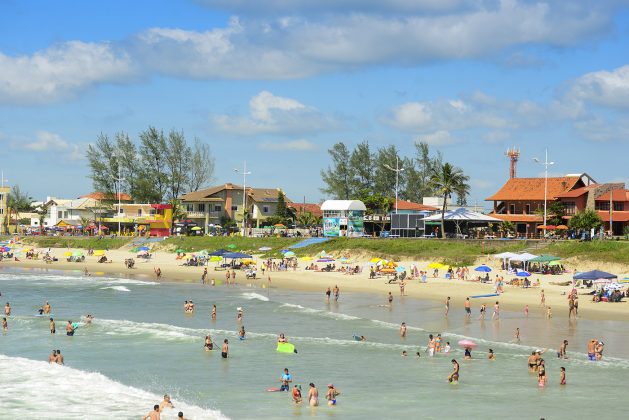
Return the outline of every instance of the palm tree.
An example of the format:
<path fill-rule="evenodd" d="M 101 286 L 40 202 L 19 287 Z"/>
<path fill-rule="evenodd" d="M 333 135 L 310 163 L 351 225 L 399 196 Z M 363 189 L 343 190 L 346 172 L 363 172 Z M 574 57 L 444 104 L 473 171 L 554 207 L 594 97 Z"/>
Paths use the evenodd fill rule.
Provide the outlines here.
<path fill-rule="evenodd" d="M 33 199 L 26 193 L 22 193 L 19 186 L 15 184 L 12 188 L 7 197 L 7 203 L 9 220 L 7 222 L 7 227 L 10 222 L 11 214 L 13 212 L 15 219 L 15 232 L 17 232 L 18 223 L 19 217 L 20 212 L 27 212 L 32 210 L 32 205 Z"/>
<path fill-rule="evenodd" d="M 461 169 L 447 162 L 434 168 L 433 168 L 430 180 L 430 185 L 439 195 L 443 197 L 443 204 L 441 214 L 441 232 L 442 238 L 445 238 L 444 219 L 445 213 L 447 206 L 447 201 L 453 193 L 468 191 L 470 186 L 468 185 L 469 177 L 465 175 Z"/>

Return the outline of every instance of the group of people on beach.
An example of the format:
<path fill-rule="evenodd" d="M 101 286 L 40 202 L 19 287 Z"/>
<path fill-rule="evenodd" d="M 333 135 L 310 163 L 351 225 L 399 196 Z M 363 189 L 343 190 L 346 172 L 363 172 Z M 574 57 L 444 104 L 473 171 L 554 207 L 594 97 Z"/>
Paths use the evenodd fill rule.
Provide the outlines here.
<path fill-rule="evenodd" d="M 161 403 L 153 405 L 153 409 L 148 414 L 143 417 L 143 420 L 161 420 L 161 413 L 167 408 L 173 409 L 175 408 L 171 400 L 171 397 L 167 394 L 165 394 Z M 179 420 L 186 420 L 182 411 L 179 410 L 177 418 Z"/>

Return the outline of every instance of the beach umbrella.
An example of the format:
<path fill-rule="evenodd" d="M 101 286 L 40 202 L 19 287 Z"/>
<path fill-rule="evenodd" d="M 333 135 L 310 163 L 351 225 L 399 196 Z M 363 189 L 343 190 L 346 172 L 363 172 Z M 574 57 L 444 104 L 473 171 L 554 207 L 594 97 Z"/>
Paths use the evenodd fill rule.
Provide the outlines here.
<path fill-rule="evenodd" d="M 183 253 L 187 252 L 183 249 L 179 248 L 174 251 L 177 253 Z"/>
<path fill-rule="evenodd" d="M 208 251 L 206 250 L 202 250 L 198 252 L 198 255 L 205 256 L 209 255 L 208 254 Z"/>
<path fill-rule="evenodd" d="M 319 262 L 334 262 L 335 260 L 331 258 L 320 258 L 316 261 Z"/>
<path fill-rule="evenodd" d="M 550 266 L 560 266 L 562 265 L 560 261 L 555 260 L 550 262 L 547 264 Z"/>
<path fill-rule="evenodd" d="M 598 270 L 592 270 L 592 271 L 576 274 L 578 275 L 573 276 L 573 279 L 578 280 L 586 280 L 609 279 L 616 279 L 617 277 L 616 275 Z"/>
<path fill-rule="evenodd" d="M 222 257 L 220 256 L 211 256 L 209 261 L 212 262 L 218 262 L 222 260 Z"/>
<path fill-rule="evenodd" d="M 282 254 L 289 252 L 287 249 L 284 249 L 280 251 Z"/>
<path fill-rule="evenodd" d="M 72 253 L 72 256 L 83 256 L 83 251 L 79 250 L 77 250 Z"/>
<path fill-rule="evenodd" d="M 280 224 L 275 224 L 274 227 L 279 228 L 283 228 L 287 227 L 283 224 L 279 223 Z"/>
<path fill-rule="evenodd" d="M 463 339 L 458 342 L 459 346 L 463 347 L 467 347 L 472 348 L 477 346 L 477 344 L 471 340 L 467 339 Z"/>
<path fill-rule="evenodd" d="M 548 262 L 559 260 L 562 258 L 550 255 L 541 255 L 537 257 L 530 259 L 529 262 L 550 263 Z"/>
<path fill-rule="evenodd" d="M 384 268 L 379 271 L 382 273 L 388 273 L 392 274 L 396 273 L 396 269 L 394 268 Z"/>
<path fill-rule="evenodd" d="M 139 251 L 149 251 L 149 247 L 145 246 L 143 246 L 136 249 Z"/>
<path fill-rule="evenodd" d="M 303 261 L 311 261 L 314 259 L 311 257 L 307 256 L 305 257 L 301 257 L 300 260 Z"/>
<path fill-rule="evenodd" d="M 436 269 L 439 269 L 443 267 L 442 263 L 434 262 L 430 264 L 429 263 L 428 268 Z"/>
<path fill-rule="evenodd" d="M 569 229 L 568 226 L 564 225 L 560 225 L 556 226 L 556 229 L 559 230 L 567 230 Z"/>
<path fill-rule="evenodd" d="M 404 268 L 406 267 L 400 266 L 396 267 L 395 270 L 396 272 L 401 273 L 407 270 Z"/>
<path fill-rule="evenodd" d="M 532 275 L 528 272 L 526 271 L 517 271 L 516 274 L 517 277 L 528 277 Z"/>
<path fill-rule="evenodd" d="M 284 257 L 289 258 L 295 257 L 296 254 L 295 253 L 291 251 L 288 251 L 284 253 Z"/>
<path fill-rule="evenodd" d="M 0 252 L 9 252 L 10 250 L 10 248 L 8 247 L 3 247 L 5 246 L 1 247 L 0 248 Z"/>
<path fill-rule="evenodd" d="M 140 249 L 136 247 L 137 248 L 133 248 L 129 251 L 132 253 L 136 253 L 139 252 Z"/>
<path fill-rule="evenodd" d="M 95 250 L 93 254 L 95 256 L 101 256 L 105 254 L 105 251 L 103 250 Z"/>
<path fill-rule="evenodd" d="M 383 259 L 375 257 L 373 258 L 371 258 L 369 262 L 373 263 L 377 263 Z"/>
<path fill-rule="evenodd" d="M 68 257 L 72 256 L 72 252 L 71 251 L 67 251 L 62 254 L 66 257 Z"/>
<path fill-rule="evenodd" d="M 475 268 L 475 271 L 480 272 L 491 272 L 492 270 L 492 269 L 484 264 Z"/>
<path fill-rule="evenodd" d="M 268 251 L 272 250 L 272 248 L 267 246 L 262 246 L 264 247 L 261 247 L 257 250 L 262 251 Z"/>
<path fill-rule="evenodd" d="M 190 229 L 193 231 L 198 231 L 202 230 L 202 228 L 198 226 L 196 226 Z"/>
<path fill-rule="evenodd" d="M 236 245 L 234 244 L 230 244 L 226 246 L 228 247 L 227 248 L 231 249 L 235 249 L 236 247 Z"/>

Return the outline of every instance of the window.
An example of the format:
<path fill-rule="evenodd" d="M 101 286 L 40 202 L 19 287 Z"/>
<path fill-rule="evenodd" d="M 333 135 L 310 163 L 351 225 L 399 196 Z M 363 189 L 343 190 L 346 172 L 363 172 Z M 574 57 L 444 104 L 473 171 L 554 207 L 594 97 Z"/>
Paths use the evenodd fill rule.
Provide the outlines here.
<path fill-rule="evenodd" d="M 62 219 L 63 217 L 63 213 L 62 211 L 58 211 L 57 217 L 58 219 Z"/>
<path fill-rule="evenodd" d="M 238 211 L 238 206 L 236 205 L 232 205 L 231 208 L 232 211 Z"/>
<path fill-rule="evenodd" d="M 624 211 L 624 203 L 622 202 L 614 202 L 614 211 Z"/>
<path fill-rule="evenodd" d="M 67 220 L 68 216 L 68 211 L 64 211 L 64 218 L 66 218 Z"/>
<path fill-rule="evenodd" d="M 4 214 L 4 208 L 0 208 L 0 215 L 3 214 Z"/>
<path fill-rule="evenodd" d="M 268 214 L 270 210 L 269 206 L 265 206 L 267 205 L 263 206 L 263 213 Z"/>
<path fill-rule="evenodd" d="M 576 212 L 576 203 L 574 202 L 564 202 L 563 204 L 565 209 L 566 215 L 574 215 Z"/>
<path fill-rule="evenodd" d="M 140 216 L 138 217 L 142 216 L 142 209 L 140 208 L 138 208 L 137 212 L 137 216 Z"/>
<path fill-rule="evenodd" d="M 156 209 L 152 208 L 151 207 L 150 214 L 151 215 L 155 215 L 156 213 Z"/>
<path fill-rule="evenodd" d="M 610 209 L 609 201 L 606 201 L 602 202 L 596 202 L 595 205 L 595 209 L 601 211 L 609 211 Z M 613 210 L 616 211 L 624 211 L 624 203 L 622 202 L 614 202 L 613 205 Z"/>
<path fill-rule="evenodd" d="M 530 214 L 530 204 L 526 204 L 525 207 L 525 214 Z"/>
<path fill-rule="evenodd" d="M 221 212 L 222 208 L 221 205 L 215 205 L 214 208 L 214 212 Z"/>
<path fill-rule="evenodd" d="M 205 204 L 203 203 L 201 203 L 197 205 L 199 213 L 200 212 L 205 212 Z"/>
<path fill-rule="evenodd" d="M 194 210 L 194 205 L 192 204 L 186 204 L 186 211 L 189 212 L 193 212 Z"/>
<path fill-rule="evenodd" d="M 509 207 L 509 213 L 511 214 L 515 214 L 515 204 L 510 204 Z"/>
<path fill-rule="evenodd" d="M 124 213 L 124 209 L 121 207 L 120 207 L 118 212 L 120 213 L 118 214 L 123 214 Z"/>
<path fill-rule="evenodd" d="M 4 194 L 0 194 L 0 201 L 3 201 L 4 196 L 2 195 Z"/>

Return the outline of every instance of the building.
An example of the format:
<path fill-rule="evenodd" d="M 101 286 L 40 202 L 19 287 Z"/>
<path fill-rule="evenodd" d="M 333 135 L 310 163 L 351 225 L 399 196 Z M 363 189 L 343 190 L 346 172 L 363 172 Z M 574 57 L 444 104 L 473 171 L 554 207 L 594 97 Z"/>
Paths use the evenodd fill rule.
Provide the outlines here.
<path fill-rule="evenodd" d="M 430 206 L 403 200 L 397 200 L 397 214 L 394 206 L 390 214 L 390 237 L 423 237 L 425 233 L 424 217 L 439 211 L 437 207 Z"/>
<path fill-rule="evenodd" d="M 356 200 L 327 200 L 320 206 L 323 213 L 323 222 L 324 236 L 329 237 L 333 237 L 346 236 L 350 237 L 355 236 L 362 236 L 364 232 L 364 217 L 366 210 L 366 206 L 362 201 Z"/>
<path fill-rule="evenodd" d="M 569 218 L 586 209 L 591 209 L 596 211 L 601 218 L 604 224 L 604 230 L 618 236 L 623 235 L 626 227 L 629 226 L 629 190 L 625 189 L 624 183 L 609 183 L 605 184 L 594 184 L 580 188 L 558 195 L 558 200 L 563 203 L 566 210 L 566 218 Z"/>
<path fill-rule="evenodd" d="M 554 201 L 562 202 L 566 210 L 565 225 L 573 215 L 586 209 L 596 210 L 604 221 L 609 225 L 610 213 L 612 218 L 614 234 L 621 234 L 629 219 L 627 196 L 623 183 L 613 183 L 599 184 L 590 176 L 586 173 L 580 174 L 571 174 L 561 177 L 548 177 L 546 182 L 545 178 L 510 178 L 499 191 L 485 200 L 493 202 L 493 209 L 490 215 L 504 221 L 509 221 L 514 223 L 518 236 L 534 237 L 541 233 L 539 228 L 543 223 L 544 199 L 546 195 L 547 208 Z M 610 194 L 613 201 L 613 211 L 610 212 Z"/>
<path fill-rule="evenodd" d="M 0 186 L 0 234 L 6 234 L 8 233 L 7 229 L 9 218 L 7 202 L 8 200 L 8 196 L 10 189 L 8 186 Z"/>
<path fill-rule="evenodd" d="M 243 187 L 230 183 L 207 188 L 182 195 L 180 199 L 189 219 L 206 228 L 212 225 L 220 225 L 226 220 L 232 220 L 238 223 L 242 223 L 244 211 L 243 204 Z M 285 194 L 278 188 L 261 188 L 247 187 L 245 205 L 250 226 L 259 227 L 264 224 L 266 219 L 276 214 L 279 193 Z M 291 206 L 293 202 L 284 196 L 287 206 Z"/>
<path fill-rule="evenodd" d="M 473 206 L 461 206 L 453 204 L 449 197 L 446 202 L 446 210 L 457 210 L 463 208 L 470 211 L 482 213 L 484 211 L 484 207 L 475 205 Z M 426 206 L 436 207 L 440 211 L 443 206 L 443 197 L 422 197 L 422 204 Z"/>

